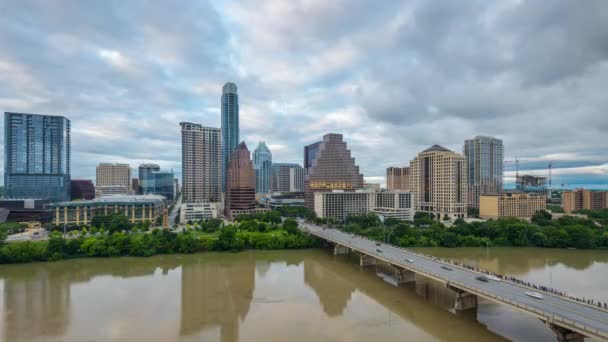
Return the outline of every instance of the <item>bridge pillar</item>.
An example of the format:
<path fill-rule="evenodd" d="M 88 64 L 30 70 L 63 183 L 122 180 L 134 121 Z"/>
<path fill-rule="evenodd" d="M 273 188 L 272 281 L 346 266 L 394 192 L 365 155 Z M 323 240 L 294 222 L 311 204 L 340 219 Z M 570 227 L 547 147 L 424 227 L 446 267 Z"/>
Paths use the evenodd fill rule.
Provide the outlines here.
<path fill-rule="evenodd" d="M 448 288 L 455 292 L 456 296 L 455 300 L 454 309 L 456 311 L 462 311 L 472 309 L 477 307 L 477 296 L 473 294 L 457 288 L 448 285 Z"/>
<path fill-rule="evenodd" d="M 578 333 L 566 328 L 550 323 L 548 324 L 551 329 L 556 335 L 557 341 L 562 342 L 584 342 L 584 338 L 585 338 L 582 334 Z"/>
<path fill-rule="evenodd" d="M 336 244 L 334 246 L 334 255 L 348 254 L 349 250 L 348 247 L 342 245 Z"/>
<path fill-rule="evenodd" d="M 360 254 L 360 265 L 361 267 L 375 265 L 376 263 L 376 259 L 373 257 L 368 255 L 362 254 Z"/>
<path fill-rule="evenodd" d="M 416 280 L 415 275 L 416 273 L 412 271 L 395 267 L 396 274 L 398 277 L 398 283 L 401 284 L 415 282 Z"/>

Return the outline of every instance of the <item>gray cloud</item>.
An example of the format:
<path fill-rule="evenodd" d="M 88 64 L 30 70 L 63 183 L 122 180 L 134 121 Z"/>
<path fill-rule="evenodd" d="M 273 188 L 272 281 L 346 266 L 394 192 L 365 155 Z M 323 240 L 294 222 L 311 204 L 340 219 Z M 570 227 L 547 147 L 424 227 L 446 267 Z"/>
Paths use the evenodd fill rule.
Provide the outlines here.
<path fill-rule="evenodd" d="M 489 134 L 504 138 L 507 157 L 528 158 L 521 165 L 531 170 L 543 170 L 548 155 L 570 183 L 607 183 L 608 175 L 600 165 L 607 164 L 608 97 L 604 96 L 608 83 L 608 27 L 604 18 L 608 5 L 599 0 L 576 3 L 568 1 L 510 1 L 496 2 L 410 1 L 381 3 L 366 1 L 254 1 L 182 2 L 108 1 L 89 3 L 74 1 L 4 1 L 0 6 L 5 19 L 0 25 L 0 75 L 0 110 L 63 114 L 73 120 L 74 177 L 93 177 L 95 164 L 102 161 L 158 162 L 162 167 L 179 169 L 180 156 L 179 121 L 192 121 L 219 127 L 219 106 L 222 83 L 236 81 L 240 92 L 242 137 L 252 149 L 259 139 L 269 142 L 276 161 L 302 162 L 302 145 L 316 141 L 327 132 L 343 132 L 365 176 L 381 178 L 389 165 L 406 165 L 417 152 L 436 143 L 460 152 L 463 139 L 476 134 Z"/>

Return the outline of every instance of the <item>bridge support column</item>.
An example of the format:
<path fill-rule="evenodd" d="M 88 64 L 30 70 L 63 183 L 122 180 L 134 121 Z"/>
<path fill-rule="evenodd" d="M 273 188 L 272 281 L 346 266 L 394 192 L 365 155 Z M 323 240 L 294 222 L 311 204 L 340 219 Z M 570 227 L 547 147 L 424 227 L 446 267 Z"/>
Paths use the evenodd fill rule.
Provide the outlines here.
<path fill-rule="evenodd" d="M 448 288 L 456 293 L 454 308 L 455 311 L 462 311 L 472 309 L 477 307 L 477 296 L 473 294 L 457 288 L 448 285 Z"/>
<path fill-rule="evenodd" d="M 342 245 L 336 244 L 334 246 L 334 255 L 348 254 L 349 250 L 348 247 Z"/>
<path fill-rule="evenodd" d="M 360 265 L 361 267 L 374 265 L 376 264 L 376 260 L 374 257 L 363 254 L 361 254 L 360 257 Z"/>
<path fill-rule="evenodd" d="M 395 267 L 395 272 L 398 277 L 398 283 L 401 284 L 415 282 L 416 280 L 415 276 L 415 272 L 408 270 Z"/>
<path fill-rule="evenodd" d="M 550 323 L 548 324 L 551 329 L 556 335 L 557 341 L 562 342 L 584 342 L 585 337 L 581 334 L 560 326 Z"/>

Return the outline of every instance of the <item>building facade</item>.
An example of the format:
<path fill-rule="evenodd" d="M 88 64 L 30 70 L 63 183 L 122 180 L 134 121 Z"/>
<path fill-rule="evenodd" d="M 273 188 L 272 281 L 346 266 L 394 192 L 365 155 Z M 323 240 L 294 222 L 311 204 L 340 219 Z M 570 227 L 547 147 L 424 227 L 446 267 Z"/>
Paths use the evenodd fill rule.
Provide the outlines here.
<path fill-rule="evenodd" d="M 131 183 L 131 193 L 134 195 L 139 195 L 141 194 L 141 190 L 139 180 L 139 178 L 132 178 Z"/>
<path fill-rule="evenodd" d="M 222 177 L 223 181 L 222 190 L 226 190 L 227 174 L 228 164 L 232 153 L 237 147 L 239 143 L 239 136 L 240 132 L 239 127 L 239 105 L 237 87 L 234 83 L 228 82 L 222 87 L 221 110 L 221 132 L 222 142 L 221 146 L 222 152 Z"/>
<path fill-rule="evenodd" d="M 465 140 L 463 151 L 466 161 L 468 185 L 468 194 L 469 207 L 475 208 L 479 208 L 479 199 L 480 195 L 501 193 L 503 189 L 503 178 L 504 150 L 502 140 L 493 137 L 477 136 L 474 138 Z"/>
<path fill-rule="evenodd" d="M 330 192 L 315 192 L 314 210 L 316 215 L 321 218 L 329 218 L 343 222 L 350 216 L 359 215 L 365 215 L 372 212 L 377 214 L 385 219 L 391 217 L 400 220 L 413 220 L 412 202 L 410 193 L 399 191 L 384 191 L 380 192 L 359 190 L 353 191 L 334 190 Z"/>
<path fill-rule="evenodd" d="M 467 183 L 466 164 L 464 156 L 437 145 L 435 145 L 418 154 L 410 163 L 410 185 L 415 212 L 426 212 L 434 215 L 438 219 L 451 218 L 449 219 L 466 218 L 467 212 Z"/>
<path fill-rule="evenodd" d="M 312 144 L 304 146 L 304 167 L 303 165 L 305 176 L 308 172 L 308 168 L 309 170 L 313 165 L 315 159 L 321 145 L 322 141 L 319 141 Z"/>
<path fill-rule="evenodd" d="M 304 192 L 304 170 L 299 164 L 291 163 L 274 163 L 272 167 L 271 188 L 271 192 L 275 193 Z"/>
<path fill-rule="evenodd" d="M 187 122 L 181 122 L 182 143 L 182 180 L 181 193 L 183 202 L 193 202 L 197 203 L 216 202 L 222 202 L 222 131 L 217 128 L 205 127 L 201 125 Z"/>
<path fill-rule="evenodd" d="M 256 193 L 261 194 L 269 194 L 271 185 L 272 163 L 272 155 L 265 142 L 261 141 L 258 145 L 254 151 L 253 156 L 253 163 L 255 172 L 256 180 Z"/>
<path fill-rule="evenodd" d="M 75 200 L 79 199 L 84 200 L 90 200 L 95 198 L 95 188 L 93 182 L 90 180 L 71 180 L 71 200 Z"/>
<path fill-rule="evenodd" d="M 410 186 L 409 175 L 410 177 L 409 167 L 388 167 L 387 170 L 387 174 L 386 178 L 387 184 L 387 189 L 390 191 L 410 191 Z"/>
<path fill-rule="evenodd" d="M 62 116 L 54 116 L 34 114 L 5 112 L 4 121 L 4 182 L 6 198 L 26 198 L 47 199 L 55 201 L 65 201 L 70 199 L 71 132 L 70 120 Z"/>
<path fill-rule="evenodd" d="M 144 222 L 148 221 L 154 225 L 157 222 L 161 222 L 163 227 L 168 227 L 168 214 L 166 202 L 162 196 L 152 195 L 140 195 L 136 196 L 109 196 L 97 198 L 93 200 L 70 202 L 62 202 L 54 203 L 49 205 L 52 215 L 52 223 L 58 225 L 71 225 L 90 224 L 92 219 L 97 215 L 123 214 L 133 223 Z"/>
<path fill-rule="evenodd" d="M 172 201 L 174 198 L 174 175 L 172 171 L 153 171 L 151 177 L 151 181 L 153 186 L 151 190 L 148 194 L 160 195 L 165 197 L 167 200 Z"/>
<path fill-rule="evenodd" d="M 537 192 L 546 193 L 547 191 L 546 177 L 531 175 L 517 175 L 516 180 L 516 189 L 520 191 L 529 192 Z"/>
<path fill-rule="evenodd" d="M 531 219 L 534 214 L 539 211 L 546 210 L 546 195 L 533 193 L 504 193 L 500 194 L 489 194 L 480 196 L 480 218 L 487 219 L 495 219 L 509 217 L 524 219 Z"/>
<path fill-rule="evenodd" d="M 305 203 L 308 208 L 314 209 L 315 192 L 338 190 L 351 191 L 362 188 L 364 181 L 357 165 L 341 134 L 329 133 L 324 136 L 311 167 L 308 169 L 308 173 L 305 177 Z"/>
<path fill-rule="evenodd" d="M 255 175 L 252 162 L 250 158 L 250 153 L 245 143 L 241 142 L 231 156 L 228 166 L 225 200 L 225 209 L 227 217 L 232 218 L 233 211 L 251 210 L 256 207 L 255 196 Z"/>
<path fill-rule="evenodd" d="M 138 170 L 139 181 L 140 191 L 138 191 L 142 194 L 152 194 L 154 190 L 154 185 L 152 175 L 153 171 L 154 172 L 160 171 L 160 166 L 157 164 L 140 164 Z"/>
<path fill-rule="evenodd" d="M 212 218 L 216 218 L 220 217 L 221 209 L 221 202 L 208 203 L 184 203 L 180 208 L 180 222 L 207 220 Z"/>
<path fill-rule="evenodd" d="M 570 213 L 581 210 L 599 210 L 608 208 L 608 191 L 581 189 L 575 189 L 573 190 L 564 190 L 562 193 L 562 207 L 566 213 Z"/>
<path fill-rule="evenodd" d="M 96 197 L 100 197 L 110 195 L 131 195 L 131 169 L 129 164 L 109 163 L 100 163 L 96 169 Z"/>

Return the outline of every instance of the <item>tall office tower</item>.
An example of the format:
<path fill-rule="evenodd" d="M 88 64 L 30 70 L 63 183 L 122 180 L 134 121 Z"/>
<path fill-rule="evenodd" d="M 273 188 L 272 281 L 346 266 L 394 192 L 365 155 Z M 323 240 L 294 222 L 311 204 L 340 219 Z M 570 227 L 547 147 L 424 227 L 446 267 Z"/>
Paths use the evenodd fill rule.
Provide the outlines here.
<path fill-rule="evenodd" d="M 95 198 L 95 188 L 93 182 L 90 180 L 71 180 L 71 200 L 75 200 L 79 199 L 84 200 L 90 200 Z"/>
<path fill-rule="evenodd" d="M 108 195 L 131 195 L 131 169 L 129 164 L 109 163 L 100 163 L 96 169 L 96 196 L 98 197 Z"/>
<path fill-rule="evenodd" d="M 390 191 L 410 191 L 410 183 L 409 181 L 410 171 L 409 167 L 388 167 L 387 170 L 387 189 Z"/>
<path fill-rule="evenodd" d="M 234 83 L 228 82 L 222 87 L 221 110 L 222 157 L 222 175 L 223 179 L 222 184 L 222 190 L 225 191 L 227 178 L 226 179 L 227 168 L 231 154 L 236 148 L 239 143 L 239 105 L 238 100 L 237 87 Z"/>
<path fill-rule="evenodd" d="M 153 193 L 154 189 L 154 185 L 152 181 L 152 173 L 156 171 L 160 171 L 160 166 L 156 164 L 141 164 L 138 169 L 139 179 L 140 193 L 146 195 L 144 194 L 149 194 Z"/>
<path fill-rule="evenodd" d="M 320 147 L 322 141 L 319 141 L 312 144 L 305 146 L 304 147 L 304 162 L 303 166 L 305 175 L 308 174 L 308 170 L 312 167 L 313 164 Z"/>
<path fill-rule="evenodd" d="M 70 120 L 62 116 L 52 116 L 33 114 L 5 112 L 4 123 L 5 136 L 4 147 L 4 181 L 6 198 L 48 199 L 55 201 L 70 201 L 70 161 L 71 155 Z"/>
<path fill-rule="evenodd" d="M 503 186 L 503 173 L 504 153 L 502 140 L 493 137 L 477 136 L 473 138 L 465 140 L 463 151 L 466 161 L 468 180 L 468 195 L 469 207 L 475 208 L 479 208 L 480 195 L 501 193 Z"/>
<path fill-rule="evenodd" d="M 299 164 L 291 163 L 272 163 L 272 171 L 271 192 L 275 193 L 298 192 L 304 192 L 304 169 Z"/>
<path fill-rule="evenodd" d="M 466 164 L 465 157 L 438 145 L 435 145 L 420 153 L 410 162 L 410 186 L 415 212 L 425 212 L 433 214 L 439 219 L 450 218 L 466 218 L 467 210 L 467 201 Z"/>
<path fill-rule="evenodd" d="M 240 211 L 245 210 L 250 210 L 255 208 L 255 175 L 252 162 L 250 158 L 250 153 L 245 143 L 241 142 L 231 156 L 227 171 L 225 209 L 228 217 L 232 218 L 232 212 L 236 210 Z"/>
<path fill-rule="evenodd" d="M 309 208 L 314 209 L 314 192 L 326 192 L 334 190 L 353 190 L 362 188 L 364 183 L 363 176 L 359 171 L 359 167 L 355 163 L 355 159 L 351 157 L 351 153 L 343 139 L 341 134 L 330 133 L 325 135 L 315 154 L 314 161 L 305 176 L 305 205 Z"/>
<path fill-rule="evenodd" d="M 201 203 L 210 202 L 222 202 L 222 147 L 221 130 L 217 128 L 205 127 L 201 125 L 187 122 L 181 122 L 182 141 L 182 183 L 181 192 L 183 202 L 197 202 Z"/>
<path fill-rule="evenodd" d="M 151 190 L 147 194 L 159 195 L 164 196 L 167 200 L 172 201 L 174 198 L 174 175 L 172 171 L 153 171 L 150 178 L 150 182 L 152 186 Z"/>
<path fill-rule="evenodd" d="M 272 155 L 265 142 L 261 141 L 258 145 L 254 151 L 253 156 L 253 163 L 255 172 L 256 180 L 256 193 L 262 194 L 266 194 L 270 192 L 271 179 L 272 165 Z"/>

